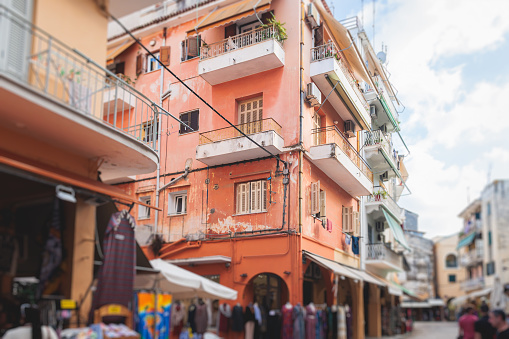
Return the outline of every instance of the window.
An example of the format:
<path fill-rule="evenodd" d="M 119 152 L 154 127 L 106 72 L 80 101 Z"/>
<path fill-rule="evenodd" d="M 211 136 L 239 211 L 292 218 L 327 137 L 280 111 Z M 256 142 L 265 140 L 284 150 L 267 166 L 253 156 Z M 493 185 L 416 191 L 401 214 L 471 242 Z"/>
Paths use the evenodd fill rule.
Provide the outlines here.
<path fill-rule="evenodd" d="M 317 113 L 315 111 L 315 114 L 313 118 L 313 123 L 315 131 L 315 132 L 313 135 L 313 141 L 314 145 L 319 145 L 326 141 L 321 142 L 321 135 L 320 131 L 321 127 L 321 116 Z"/>
<path fill-rule="evenodd" d="M 488 276 L 495 274 L 495 263 L 494 261 L 487 263 L 486 270 L 488 272 L 486 272 Z"/>
<path fill-rule="evenodd" d="M 168 215 L 177 215 L 186 214 L 187 212 L 187 191 L 177 191 L 179 192 L 175 192 L 169 193 L 168 198 Z"/>
<path fill-rule="evenodd" d="M 320 211 L 320 205 L 321 207 L 320 200 L 320 194 L 319 196 L 320 188 L 320 181 L 316 181 L 318 182 L 311 183 L 311 214 L 314 215 L 318 214 Z"/>
<path fill-rule="evenodd" d="M 455 274 L 452 274 L 448 275 L 448 281 L 451 283 L 455 283 L 456 281 L 456 276 Z"/>
<path fill-rule="evenodd" d="M 452 254 L 448 254 L 446 258 L 446 268 L 456 268 L 458 266 L 457 263 L 457 259 L 456 255 Z"/>
<path fill-rule="evenodd" d="M 160 53 L 154 53 L 154 56 L 150 55 L 151 54 L 147 55 L 146 66 L 146 72 L 148 73 L 157 70 L 161 68 L 161 66 L 157 60 L 159 60 L 160 56 Z"/>
<path fill-rule="evenodd" d="M 198 57 L 200 54 L 201 40 L 200 36 L 194 36 L 186 38 L 184 41 L 181 42 L 181 47 L 182 51 L 181 56 L 181 61 L 183 61 Z"/>
<path fill-rule="evenodd" d="M 262 122 L 261 122 L 263 115 L 263 99 L 261 96 L 256 98 L 240 102 L 238 106 L 239 125 L 239 129 L 243 131 L 246 134 L 250 134 L 257 133 L 262 131 Z"/>
<path fill-rule="evenodd" d="M 195 110 L 193 111 L 192 111 L 180 114 L 180 120 L 192 128 L 192 130 L 182 124 L 180 125 L 180 129 L 179 134 L 185 134 L 199 130 L 199 110 Z"/>
<path fill-rule="evenodd" d="M 139 205 L 138 214 L 138 219 L 140 220 L 145 219 L 149 219 L 150 217 L 150 208 L 142 205 Z M 149 205 L 151 205 L 151 197 L 149 196 L 143 196 L 145 197 L 140 197 L 139 200 L 143 203 Z"/>
<path fill-rule="evenodd" d="M 344 232 L 353 232 L 353 221 L 352 217 L 353 213 L 353 207 L 349 207 L 343 206 L 342 209 L 342 227 Z"/>
<path fill-rule="evenodd" d="M 243 214 L 252 213 L 263 212 L 267 211 L 267 180 L 260 180 L 245 183 L 241 183 L 237 184 L 236 191 L 236 214 Z"/>
<path fill-rule="evenodd" d="M 490 216 L 491 214 L 491 204 L 489 203 L 487 203 L 487 215 Z"/>
<path fill-rule="evenodd" d="M 142 140 L 145 142 L 149 143 L 153 141 L 158 141 L 159 123 L 158 118 L 153 120 L 146 122 L 142 124 Z"/>

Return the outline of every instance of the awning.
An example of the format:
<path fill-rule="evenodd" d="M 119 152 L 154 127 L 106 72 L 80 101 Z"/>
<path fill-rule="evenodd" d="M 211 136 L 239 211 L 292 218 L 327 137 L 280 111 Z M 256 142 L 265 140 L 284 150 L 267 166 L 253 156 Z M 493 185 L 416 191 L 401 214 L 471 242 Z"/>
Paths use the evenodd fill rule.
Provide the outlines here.
<path fill-rule="evenodd" d="M 411 250 L 406 240 L 403 230 L 394 217 L 383 208 L 382 209 L 383 213 L 394 235 L 395 240 L 407 250 Z"/>
<path fill-rule="evenodd" d="M 488 296 L 492 291 L 494 289 L 490 288 L 487 288 L 482 290 L 474 292 L 473 292 L 468 295 L 470 299 L 471 298 L 476 298 Z"/>
<path fill-rule="evenodd" d="M 341 49 L 345 49 L 342 52 L 351 66 L 353 72 L 358 79 L 362 79 L 366 82 L 373 88 L 375 87 L 361 56 L 348 30 L 323 8 L 319 1 L 313 1 L 316 7 L 320 13 L 320 15 L 329 29 L 334 39 Z"/>
<path fill-rule="evenodd" d="M 139 204 L 151 208 L 161 210 L 153 206 L 141 202 L 128 195 L 120 189 L 89 178 L 72 173 L 58 168 L 16 155 L 6 151 L 0 150 L 0 163 L 20 170 L 35 174 L 42 177 L 47 178 L 58 183 L 62 183 L 94 192 L 125 202 Z"/>
<path fill-rule="evenodd" d="M 203 298 L 237 300 L 237 291 L 212 281 L 208 279 L 177 266 L 169 263 L 161 259 L 154 259 L 149 262 L 160 273 L 147 275 L 136 275 L 134 288 L 138 290 L 143 289 L 148 290 L 152 290 L 156 289 L 160 291 L 172 294 L 174 298 L 183 299 L 198 297 Z"/>
<path fill-rule="evenodd" d="M 312 253 L 303 250 L 304 255 L 308 258 L 313 261 L 317 264 L 331 271 L 336 275 L 343 277 L 347 277 L 356 280 L 364 280 L 360 276 L 355 273 L 352 269 L 335 261 L 321 257 Z"/>
<path fill-rule="evenodd" d="M 259 13 L 264 12 L 270 9 L 271 0 L 244 0 L 219 9 L 212 12 L 201 22 L 199 22 L 195 29 L 188 31 L 187 34 L 192 35 L 197 32 L 199 33 L 205 30 L 229 24 L 244 18 L 255 14 L 254 8 L 256 5 L 256 12 Z"/>
<path fill-rule="evenodd" d="M 441 307 L 446 306 L 445 302 L 441 299 L 429 299 L 428 302 L 432 307 Z"/>
<path fill-rule="evenodd" d="M 375 277 L 367 272 L 355 269 L 352 269 L 355 273 L 361 277 L 363 281 L 369 283 L 381 286 L 387 286 L 387 283 L 386 283 Z"/>
<path fill-rule="evenodd" d="M 463 247 L 470 245 L 474 240 L 476 236 L 476 232 L 472 232 L 472 233 L 468 235 L 459 241 L 457 246 L 457 250 L 458 250 Z"/>
<path fill-rule="evenodd" d="M 131 39 L 129 39 L 119 46 L 117 46 L 108 50 L 107 53 L 106 60 L 107 58 L 107 65 L 108 65 L 114 62 L 114 59 L 118 56 L 133 44 L 135 43 L 135 41 Z"/>
<path fill-rule="evenodd" d="M 167 260 L 166 261 L 172 264 L 177 265 L 189 265 L 212 264 L 222 264 L 231 263 L 231 257 L 229 257 L 221 255 L 215 255 L 213 256 L 208 256 L 192 258 L 175 259 Z"/>

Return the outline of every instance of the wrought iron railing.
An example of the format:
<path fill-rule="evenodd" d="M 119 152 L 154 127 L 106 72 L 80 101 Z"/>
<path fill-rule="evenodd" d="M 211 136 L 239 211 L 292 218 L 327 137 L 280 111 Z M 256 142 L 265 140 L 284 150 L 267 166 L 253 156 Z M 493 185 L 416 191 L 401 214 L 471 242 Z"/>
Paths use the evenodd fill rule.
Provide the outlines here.
<path fill-rule="evenodd" d="M 383 186 L 375 186 L 374 189 L 373 195 L 367 197 L 367 202 L 382 202 L 394 215 L 399 216 L 401 215 L 401 209 L 397 203 L 392 197 L 388 190 Z"/>
<path fill-rule="evenodd" d="M 370 146 L 379 145 L 384 148 L 387 154 L 392 160 L 395 167 L 398 168 L 398 158 L 397 154 L 394 149 L 392 143 L 392 139 L 390 135 L 380 130 L 373 131 L 363 131 L 365 137 L 364 146 Z"/>
<path fill-rule="evenodd" d="M 364 96 L 359 87 L 359 83 L 347 66 L 346 67 L 345 61 L 343 56 L 338 50 L 333 42 L 326 43 L 328 44 L 315 47 L 311 49 L 311 62 L 321 61 L 330 58 L 334 58 L 337 62 L 342 72 L 347 79 L 350 85 L 353 89 L 366 112 L 369 112 L 369 106 Z"/>
<path fill-rule="evenodd" d="M 334 143 L 341 149 L 371 182 L 373 182 L 373 174 L 368 164 L 351 144 L 339 129 L 335 126 L 326 127 L 312 130 L 313 137 L 317 145 L 321 145 Z"/>
<path fill-rule="evenodd" d="M 273 131 L 280 135 L 281 135 L 281 127 L 273 118 L 268 118 L 264 119 L 242 124 L 236 125 L 238 129 L 247 135 L 269 131 Z M 225 140 L 231 139 L 244 136 L 234 127 L 230 126 L 223 128 L 206 132 L 200 133 L 199 138 L 199 144 L 201 145 L 215 142 Z"/>
<path fill-rule="evenodd" d="M 402 261 L 401 256 L 389 248 L 386 244 L 382 243 L 374 243 L 370 244 L 367 244 L 367 260 L 382 260 L 387 261 L 391 263 L 396 266 L 402 266 Z"/>
<path fill-rule="evenodd" d="M 98 120 L 146 144 L 153 149 L 157 149 L 157 119 L 158 111 L 167 112 L 120 78 L 98 65 L 76 50 L 69 47 L 44 31 L 0 5 L 0 70 L 1 75 L 26 85 L 49 98 L 63 104 L 78 113 Z"/>
<path fill-rule="evenodd" d="M 204 60 L 228 53 L 237 50 L 273 39 L 281 43 L 279 30 L 273 26 L 269 26 L 267 27 L 261 27 L 238 35 L 232 36 L 223 40 L 202 46 L 200 53 L 200 60 Z"/>

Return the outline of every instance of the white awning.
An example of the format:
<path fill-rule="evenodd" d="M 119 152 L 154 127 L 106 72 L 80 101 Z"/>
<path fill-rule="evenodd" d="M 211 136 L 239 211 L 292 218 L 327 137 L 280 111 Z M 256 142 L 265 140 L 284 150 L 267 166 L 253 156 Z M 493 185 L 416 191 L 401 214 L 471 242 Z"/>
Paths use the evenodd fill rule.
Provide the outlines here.
<path fill-rule="evenodd" d="M 359 275 L 362 279 L 363 281 L 381 286 L 386 286 L 388 285 L 384 282 L 376 278 L 372 275 L 367 272 L 359 270 L 354 269 L 355 274 Z"/>
<path fill-rule="evenodd" d="M 212 256 L 208 256 L 192 258 L 176 259 L 166 260 L 166 262 L 176 265 L 182 266 L 183 265 L 191 265 L 208 264 L 212 264 L 231 263 L 231 257 L 224 256 L 220 255 L 216 255 Z"/>
<path fill-rule="evenodd" d="M 355 273 L 352 269 L 335 261 L 321 257 L 315 254 L 303 250 L 304 255 L 313 261 L 317 264 L 331 271 L 336 275 L 343 277 L 347 277 L 356 280 L 364 280 L 360 276 Z"/>
<path fill-rule="evenodd" d="M 176 298 L 184 299 L 189 298 L 198 297 L 214 299 L 226 299 L 233 300 L 237 299 L 237 291 L 217 283 L 175 265 L 168 263 L 161 259 L 156 259 L 149 261 L 153 268 L 160 272 L 155 274 L 136 275 L 134 287 L 136 289 L 154 290 L 155 289 L 172 294 Z"/>

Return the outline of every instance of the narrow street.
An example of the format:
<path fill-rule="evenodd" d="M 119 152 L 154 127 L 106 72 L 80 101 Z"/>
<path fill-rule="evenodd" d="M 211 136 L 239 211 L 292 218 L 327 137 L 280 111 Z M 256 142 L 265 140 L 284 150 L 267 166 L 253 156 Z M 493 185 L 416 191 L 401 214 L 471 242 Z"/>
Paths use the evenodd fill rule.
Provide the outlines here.
<path fill-rule="evenodd" d="M 457 337 L 458 333 L 457 322 L 416 322 L 414 325 L 414 330 L 410 335 L 402 337 L 417 339 L 432 338 L 435 339 L 453 339 Z"/>

